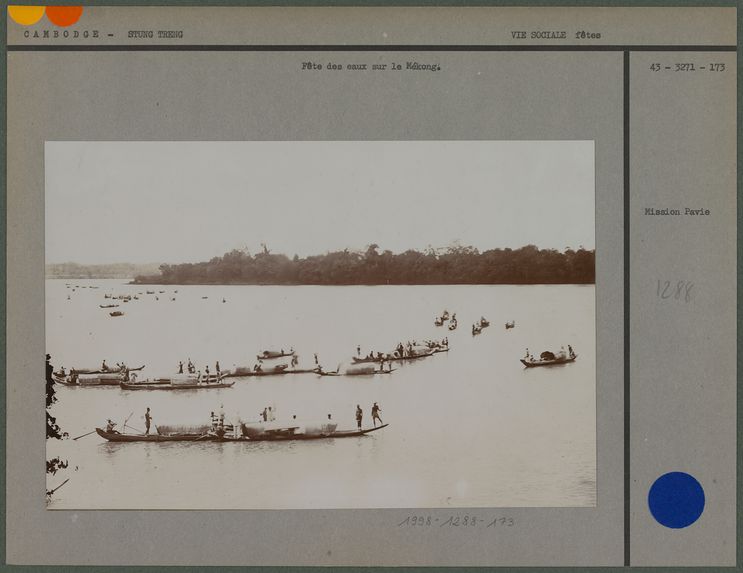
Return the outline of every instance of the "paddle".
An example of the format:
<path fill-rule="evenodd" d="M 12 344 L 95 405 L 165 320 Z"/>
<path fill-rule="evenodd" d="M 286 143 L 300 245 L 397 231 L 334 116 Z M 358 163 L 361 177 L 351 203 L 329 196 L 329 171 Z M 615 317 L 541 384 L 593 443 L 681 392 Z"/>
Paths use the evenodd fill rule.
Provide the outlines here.
<path fill-rule="evenodd" d="M 89 435 L 95 433 L 96 430 L 94 430 L 92 431 L 87 433 L 73 438 L 73 441 L 77 440 L 81 438 Z"/>
<path fill-rule="evenodd" d="M 52 495 L 59 489 L 69 481 L 69 478 L 67 478 L 64 482 L 55 488 L 50 491 L 47 495 L 51 496 Z"/>

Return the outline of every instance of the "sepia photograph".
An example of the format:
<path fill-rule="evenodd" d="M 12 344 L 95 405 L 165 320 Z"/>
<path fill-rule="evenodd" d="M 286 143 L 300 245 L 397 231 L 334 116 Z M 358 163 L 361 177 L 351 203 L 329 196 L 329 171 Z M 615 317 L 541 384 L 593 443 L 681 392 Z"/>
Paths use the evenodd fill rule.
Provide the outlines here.
<path fill-rule="evenodd" d="M 45 185 L 47 485 L 47 509 L 250 509 L 596 507 L 595 149 L 593 141 L 519 141 L 164 141 L 160 142 L 48 141 L 45 145 Z"/>

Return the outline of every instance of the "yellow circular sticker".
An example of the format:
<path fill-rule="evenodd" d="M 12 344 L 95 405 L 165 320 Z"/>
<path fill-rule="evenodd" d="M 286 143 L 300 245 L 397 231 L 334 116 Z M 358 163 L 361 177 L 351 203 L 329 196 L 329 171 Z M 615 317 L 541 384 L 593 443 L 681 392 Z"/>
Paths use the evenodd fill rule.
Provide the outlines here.
<path fill-rule="evenodd" d="M 32 25 L 38 22 L 43 16 L 46 9 L 42 6 L 8 6 L 8 13 L 11 19 L 17 23 L 26 26 Z"/>

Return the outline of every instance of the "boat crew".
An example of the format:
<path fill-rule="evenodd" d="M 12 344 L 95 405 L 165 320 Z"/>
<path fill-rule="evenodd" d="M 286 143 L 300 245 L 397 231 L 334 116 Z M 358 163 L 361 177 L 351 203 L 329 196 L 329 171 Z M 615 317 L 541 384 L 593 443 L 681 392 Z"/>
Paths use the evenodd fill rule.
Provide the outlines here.
<path fill-rule="evenodd" d="M 215 367 L 216 369 L 217 376 L 219 376 L 221 372 L 219 361 L 216 361 Z"/>
<path fill-rule="evenodd" d="M 106 363 L 105 358 L 102 362 L 101 370 L 104 371 L 108 371 L 108 367 Z"/>
<path fill-rule="evenodd" d="M 147 406 L 146 412 L 144 416 L 145 422 L 146 432 L 145 430 L 145 435 L 149 435 L 151 420 L 152 419 L 149 406 L 148 408 Z"/>
<path fill-rule="evenodd" d="M 356 412 L 355 415 L 358 429 L 361 430 L 362 425 L 363 413 L 362 408 L 361 410 L 360 405 L 357 404 Z"/>
<path fill-rule="evenodd" d="M 115 429 L 116 423 L 114 422 L 110 419 L 107 420 L 106 431 L 108 433 L 120 433 Z"/>
<path fill-rule="evenodd" d="M 183 374 L 183 362 L 181 361 L 179 361 L 179 369 L 178 373 L 181 374 Z"/>
<path fill-rule="evenodd" d="M 208 382 L 209 382 L 209 378 L 210 374 L 209 367 L 210 366 L 206 365 L 205 372 L 205 381 Z"/>

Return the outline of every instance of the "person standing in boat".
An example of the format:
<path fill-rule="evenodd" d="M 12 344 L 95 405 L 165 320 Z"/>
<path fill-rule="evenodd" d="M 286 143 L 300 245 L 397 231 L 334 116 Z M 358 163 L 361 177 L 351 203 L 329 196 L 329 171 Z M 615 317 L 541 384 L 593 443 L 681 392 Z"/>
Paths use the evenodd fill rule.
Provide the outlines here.
<path fill-rule="evenodd" d="M 377 402 L 374 402 L 373 407 L 372 405 L 371 412 L 374 426 L 376 429 L 376 421 L 379 420 L 381 426 L 382 424 L 383 426 L 383 422 L 379 414 L 381 412 L 381 408 L 378 406 Z"/>
<path fill-rule="evenodd" d="M 221 371 L 219 361 L 216 361 L 215 367 L 216 369 L 216 373 L 218 377 L 221 373 Z"/>
<path fill-rule="evenodd" d="M 361 406 L 357 404 L 356 413 L 355 413 L 357 424 L 358 429 L 361 430 L 362 427 L 363 411 L 360 407 Z"/>
<path fill-rule="evenodd" d="M 205 381 L 208 383 L 210 380 L 210 374 L 209 367 L 210 366 L 206 365 L 205 370 Z"/>
<path fill-rule="evenodd" d="M 568 349 L 569 355 L 572 359 L 575 356 L 574 351 L 571 345 L 569 343 L 568 345 Z"/>
<path fill-rule="evenodd" d="M 298 364 L 298 359 L 296 355 L 293 355 L 291 361 L 291 367 L 295 369 Z"/>
<path fill-rule="evenodd" d="M 105 358 L 102 362 L 101 370 L 104 371 L 108 371 L 108 367 L 106 363 Z"/>
<path fill-rule="evenodd" d="M 179 369 L 178 373 L 181 374 L 183 374 L 183 362 L 181 361 L 179 361 Z"/>
<path fill-rule="evenodd" d="M 146 412 L 144 416 L 145 422 L 145 435 L 149 435 L 151 424 L 152 417 L 151 416 L 150 409 L 151 408 L 147 407 Z"/>
<path fill-rule="evenodd" d="M 314 353 L 314 361 L 316 366 L 319 366 L 318 354 L 316 353 Z"/>

